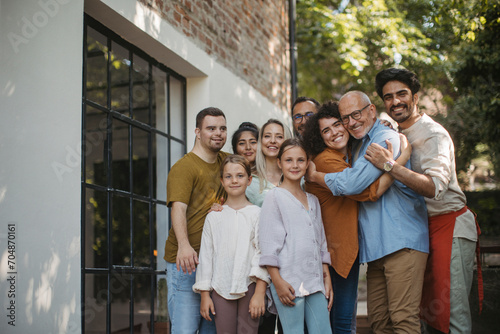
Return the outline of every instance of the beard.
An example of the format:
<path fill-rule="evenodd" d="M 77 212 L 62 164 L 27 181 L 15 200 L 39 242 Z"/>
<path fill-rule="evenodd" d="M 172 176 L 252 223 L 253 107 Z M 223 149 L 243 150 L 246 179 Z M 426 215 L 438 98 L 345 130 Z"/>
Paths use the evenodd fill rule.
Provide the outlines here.
<path fill-rule="evenodd" d="M 221 150 L 225 143 L 225 140 L 221 140 L 223 141 L 212 142 L 212 141 L 207 145 L 209 150 L 215 153 L 219 152 Z"/>
<path fill-rule="evenodd" d="M 409 119 L 412 115 L 411 109 L 412 111 L 414 107 L 412 103 L 409 107 L 409 105 L 405 103 L 401 103 L 396 106 L 391 107 L 390 112 L 390 117 L 394 119 L 397 123 L 402 123 Z M 400 115 L 396 116 L 394 114 L 394 109 L 399 108 L 404 107 L 405 109 Z"/>

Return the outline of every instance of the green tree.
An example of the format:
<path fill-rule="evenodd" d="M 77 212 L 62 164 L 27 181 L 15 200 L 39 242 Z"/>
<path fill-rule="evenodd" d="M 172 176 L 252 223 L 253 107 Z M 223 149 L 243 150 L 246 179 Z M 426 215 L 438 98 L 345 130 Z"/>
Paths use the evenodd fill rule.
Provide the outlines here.
<path fill-rule="evenodd" d="M 459 168 L 463 170 L 467 168 L 471 160 L 482 153 L 491 159 L 496 175 L 500 175 L 500 41 L 498 37 L 500 30 L 500 3 L 491 1 L 475 1 L 472 7 L 469 1 L 462 8 L 462 12 L 456 12 L 455 16 L 460 16 L 462 24 L 455 26 L 456 43 L 451 47 L 450 62 L 450 72 L 456 92 L 456 100 L 450 106 L 450 111 L 443 122 L 448 129 L 453 134 L 457 148 L 457 163 Z M 487 149 L 479 149 L 485 145 Z"/>
<path fill-rule="evenodd" d="M 457 152 L 457 167 L 464 172 L 473 158 L 485 151 L 500 173 L 500 104 L 499 95 L 500 43 L 497 37 L 500 32 L 499 0 L 375 0 L 369 1 L 297 0 L 298 94 L 313 97 L 321 101 L 339 97 L 348 90 L 356 89 L 364 91 L 374 95 L 374 77 L 381 69 L 394 66 L 402 66 L 417 73 L 423 85 L 422 95 L 432 96 L 431 92 L 439 91 L 441 97 L 439 102 L 445 107 L 440 110 L 439 120 L 448 130 L 454 139 Z M 374 97 L 373 101 L 382 110 L 381 99 Z"/>
<path fill-rule="evenodd" d="M 406 18 L 406 11 L 399 11 L 397 1 L 374 0 L 370 1 L 350 1 L 346 7 L 340 6 L 346 1 L 328 1 L 298 0 L 297 5 L 298 82 L 299 95 L 308 95 L 323 101 L 332 98 L 337 98 L 348 90 L 357 89 L 365 91 L 373 91 L 373 82 L 376 73 L 384 68 L 398 64 L 410 68 L 419 69 L 428 67 L 440 62 L 438 54 L 431 45 L 432 40 L 424 35 L 416 23 Z M 413 6 L 423 7 L 420 1 L 414 1 Z M 409 10 L 412 10 L 412 5 L 408 5 Z"/>

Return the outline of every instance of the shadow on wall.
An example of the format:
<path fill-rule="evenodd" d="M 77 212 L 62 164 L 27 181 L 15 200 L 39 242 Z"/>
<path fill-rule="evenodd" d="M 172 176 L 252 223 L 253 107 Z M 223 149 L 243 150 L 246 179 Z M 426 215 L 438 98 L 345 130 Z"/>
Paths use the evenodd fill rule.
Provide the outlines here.
<path fill-rule="evenodd" d="M 34 263 L 29 253 L 39 251 L 31 248 L 22 242 L 23 238 L 18 236 L 27 235 L 27 231 L 20 229 L 18 224 L 11 222 L 5 225 L 9 231 L 5 236 L 6 242 L 1 241 L 3 246 L 0 264 L 2 270 L 0 274 L 0 288 L 3 304 L 6 315 L 0 324 L 1 332 L 6 333 L 17 327 L 24 328 L 34 328 L 38 326 L 53 328 L 60 333 L 75 333 L 80 331 L 80 305 L 78 305 L 80 290 L 74 288 L 75 274 L 79 282 L 80 268 L 80 238 L 58 242 L 49 240 L 46 251 L 49 255 L 47 260 L 41 263 Z M 64 254 L 59 253 L 61 249 L 67 250 Z M 64 295 L 64 301 L 59 299 Z M 62 248 L 59 243 L 65 244 Z"/>

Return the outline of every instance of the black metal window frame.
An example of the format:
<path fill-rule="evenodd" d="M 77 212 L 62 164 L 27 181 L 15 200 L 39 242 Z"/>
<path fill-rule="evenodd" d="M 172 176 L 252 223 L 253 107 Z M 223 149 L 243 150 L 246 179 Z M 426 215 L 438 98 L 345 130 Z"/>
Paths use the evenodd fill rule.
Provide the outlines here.
<path fill-rule="evenodd" d="M 153 164 L 151 160 L 152 138 L 157 135 L 164 137 L 168 142 L 167 163 L 168 170 L 172 166 L 171 155 L 171 143 L 174 141 L 183 146 L 183 155 L 186 151 L 186 79 L 171 69 L 156 60 L 118 35 L 96 20 L 85 14 L 84 21 L 83 52 L 82 130 L 82 150 L 81 193 L 82 199 L 81 222 L 81 306 L 82 317 L 81 319 L 82 333 L 85 332 L 85 316 L 86 312 L 85 289 L 86 275 L 107 275 L 106 333 L 111 333 L 111 304 L 112 294 L 111 287 L 113 275 L 130 275 L 131 280 L 130 297 L 130 333 L 133 333 L 134 319 L 133 283 L 135 275 L 151 275 L 151 286 L 150 321 L 154 324 L 155 316 L 155 301 L 157 276 L 166 274 L 164 270 L 158 270 L 152 266 L 146 267 L 135 267 L 133 261 L 133 241 L 131 245 L 131 265 L 127 266 L 113 265 L 112 230 L 110 226 L 112 219 L 112 201 L 110 200 L 113 195 L 148 203 L 150 212 L 156 204 L 166 205 L 166 201 L 155 198 L 152 185 L 148 188 L 150 193 L 146 196 L 133 193 L 132 186 L 130 192 L 113 188 L 111 183 L 112 175 L 112 151 L 110 146 L 112 142 L 112 123 L 115 119 L 142 130 L 150 134 L 148 143 L 149 185 L 153 184 Z M 138 55 L 149 63 L 149 87 L 151 92 L 153 66 L 165 72 L 167 77 L 167 84 L 170 88 L 170 76 L 182 83 L 182 120 L 183 134 L 182 138 L 172 136 L 170 130 L 173 125 L 169 121 L 166 133 L 160 130 L 111 108 L 110 60 L 111 56 L 107 55 L 107 105 L 101 105 L 87 99 L 87 30 L 88 26 L 107 37 L 107 44 L 108 54 L 111 50 L 111 42 L 116 42 L 129 51 L 129 59 L 133 60 L 133 54 Z M 86 209 L 85 211 L 87 189 L 92 189 L 107 193 L 108 198 L 107 205 L 107 268 L 86 268 L 86 251 Z M 107 114 L 106 145 L 104 155 L 107 160 L 107 186 L 88 183 L 86 177 L 86 110 L 88 106 Z M 153 240 L 155 225 L 154 217 L 151 213 L 149 217 L 150 239 L 150 263 L 155 264 L 153 249 L 157 240 Z M 129 108 L 129 116 L 133 115 L 133 102 L 132 85 L 130 81 Z M 166 112 L 166 117 L 170 117 L 170 95 L 167 95 Z M 152 107 L 151 94 L 149 94 L 149 114 L 151 120 Z M 133 186 L 134 180 L 131 172 L 129 183 Z M 168 213 L 168 231 L 171 227 L 170 216 Z M 133 143 L 129 142 L 129 150 L 131 153 Z M 129 79 L 131 82 L 133 76 L 129 75 Z M 129 218 L 132 222 L 132 213 Z M 133 232 L 130 236 L 133 240 Z M 150 332 L 154 333 L 153 327 Z"/>

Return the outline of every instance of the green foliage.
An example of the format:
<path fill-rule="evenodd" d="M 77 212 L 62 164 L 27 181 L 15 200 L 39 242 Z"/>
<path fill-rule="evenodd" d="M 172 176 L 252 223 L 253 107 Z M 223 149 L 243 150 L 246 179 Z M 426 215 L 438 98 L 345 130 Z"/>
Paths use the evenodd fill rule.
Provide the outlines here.
<path fill-rule="evenodd" d="M 490 158 L 495 167 L 496 174 L 500 176 L 500 41 L 498 37 L 500 30 L 500 4 L 486 1 L 478 1 L 476 7 L 468 13 L 466 20 L 467 24 L 460 32 L 461 42 L 454 47 L 454 64 L 452 73 L 457 90 L 459 94 L 455 104 L 451 108 L 451 113 L 446 122 L 456 135 L 459 131 L 467 136 L 454 136 L 460 140 L 461 149 L 458 150 L 457 159 L 467 164 L 474 155 L 476 144 L 480 142 L 488 145 Z M 453 126 L 467 119 L 458 127 Z"/>
<path fill-rule="evenodd" d="M 297 0 L 298 90 L 300 95 L 310 96 L 322 101 L 333 98 L 337 99 L 345 92 L 355 89 L 362 90 L 373 96 L 372 101 L 383 111 L 382 102 L 374 93 L 374 77 L 381 69 L 397 66 L 405 67 L 417 73 L 424 87 L 420 95 L 438 91 L 443 95 L 440 101 L 447 112 L 436 117 L 448 130 L 455 141 L 458 170 L 465 171 L 473 158 L 478 157 L 477 144 L 484 143 L 489 149 L 489 155 L 499 176 L 500 170 L 500 40 L 500 5 L 498 0 L 376 0 L 369 1 Z"/>
<path fill-rule="evenodd" d="M 374 1 L 351 2 L 346 8 L 339 8 L 337 1 L 320 1 L 305 0 L 297 2 L 297 34 L 299 75 L 298 86 L 300 94 L 314 97 L 322 101 L 338 97 L 349 90 L 356 89 L 373 92 L 373 80 L 376 73 L 382 69 L 399 63 L 406 67 L 421 68 L 440 62 L 439 57 L 430 44 L 432 40 L 425 36 L 415 23 L 405 18 L 405 13 L 398 10 L 397 1 L 372 0 Z M 414 2 L 414 6 L 421 6 L 418 2 Z"/>
<path fill-rule="evenodd" d="M 478 218 L 478 222 L 483 236 L 500 236 L 500 191 L 496 190 L 494 191 L 472 192 L 466 192 L 468 207 L 476 213 Z"/>

